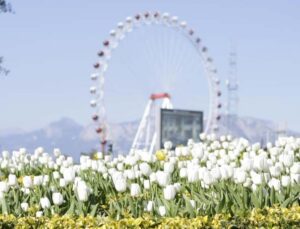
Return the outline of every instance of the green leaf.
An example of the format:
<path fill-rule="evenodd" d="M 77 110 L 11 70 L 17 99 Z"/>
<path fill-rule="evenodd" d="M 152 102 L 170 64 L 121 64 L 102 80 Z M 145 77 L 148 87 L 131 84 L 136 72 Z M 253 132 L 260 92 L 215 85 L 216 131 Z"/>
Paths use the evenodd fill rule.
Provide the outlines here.
<path fill-rule="evenodd" d="M 75 203 L 74 199 L 72 200 L 71 201 L 70 207 L 67 211 L 66 214 L 69 215 L 74 215 L 75 211 Z"/>
<path fill-rule="evenodd" d="M 90 215 L 94 217 L 97 211 L 97 210 L 99 203 L 96 204 L 91 206 L 91 210 Z"/>

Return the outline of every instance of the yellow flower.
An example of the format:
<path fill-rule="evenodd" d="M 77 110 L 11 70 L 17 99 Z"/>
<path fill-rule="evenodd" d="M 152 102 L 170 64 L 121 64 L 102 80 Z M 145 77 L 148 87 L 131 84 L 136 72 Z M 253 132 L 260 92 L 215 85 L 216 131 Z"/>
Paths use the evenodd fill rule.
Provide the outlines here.
<path fill-rule="evenodd" d="M 156 152 L 156 156 L 157 160 L 161 161 L 165 160 L 166 156 L 165 152 L 163 150 L 159 150 Z"/>

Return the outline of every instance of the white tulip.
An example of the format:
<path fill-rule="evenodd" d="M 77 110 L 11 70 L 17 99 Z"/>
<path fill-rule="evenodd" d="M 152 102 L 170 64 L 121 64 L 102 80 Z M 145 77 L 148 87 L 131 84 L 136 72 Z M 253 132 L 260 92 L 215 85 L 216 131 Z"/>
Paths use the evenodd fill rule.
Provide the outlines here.
<path fill-rule="evenodd" d="M 32 180 L 30 176 L 24 176 L 23 179 L 23 185 L 25 188 L 29 188 L 32 187 Z"/>
<path fill-rule="evenodd" d="M 182 149 L 181 145 L 180 147 L 176 147 L 175 150 L 175 154 L 178 158 L 179 157 L 182 155 L 181 147 Z"/>
<path fill-rule="evenodd" d="M 208 171 L 204 171 L 203 178 L 203 182 L 207 185 L 209 186 L 210 185 L 215 181 L 210 172 Z"/>
<path fill-rule="evenodd" d="M 235 178 L 237 183 L 243 183 L 246 181 L 247 175 L 246 177 L 246 172 L 240 169 L 237 169 L 235 174 Z"/>
<path fill-rule="evenodd" d="M 97 171 L 98 167 L 98 164 L 96 160 L 92 160 L 91 162 L 91 166 L 92 170 Z M 121 169 L 120 168 L 120 170 L 121 170 Z"/>
<path fill-rule="evenodd" d="M 198 145 L 194 145 L 193 149 L 192 150 L 192 156 L 195 158 L 201 159 L 202 158 L 204 153 L 202 147 Z"/>
<path fill-rule="evenodd" d="M 7 169 L 9 163 L 8 160 L 7 161 L 6 159 L 2 161 L 1 164 L 1 169 Z"/>
<path fill-rule="evenodd" d="M 220 141 L 222 142 L 226 141 L 226 136 L 222 135 L 221 137 L 220 135 Z"/>
<path fill-rule="evenodd" d="M 5 193 L 9 190 L 9 187 L 7 182 L 5 181 L 0 181 L 0 192 Z"/>
<path fill-rule="evenodd" d="M 150 188 L 150 180 L 144 180 L 143 184 L 144 182 L 144 189 L 149 190 Z"/>
<path fill-rule="evenodd" d="M 187 144 L 188 147 L 191 148 L 194 146 L 194 140 L 192 139 L 188 139 Z"/>
<path fill-rule="evenodd" d="M 154 202 L 152 201 L 148 201 L 147 206 L 147 211 L 150 212 L 153 210 Z"/>
<path fill-rule="evenodd" d="M 176 194 L 176 190 L 174 186 L 172 185 L 167 185 L 164 189 L 163 191 L 164 197 L 166 200 L 172 200 L 174 199 Z"/>
<path fill-rule="evenodd" d="M 111 155 L 105 155 L 104 157 L 104 161 L 107 162 L 108 162 L 112 159 Z"/>
<path fill-rule="evenodd" d="M 291 174 L 291 180 L 294 185 L 294 183 L 299 184 L 300 182 L 300 174 Z"/>
<path fill-rule="evenodd" d="M 271 176 L 275 177 L 279 177 L 281 174 L 281 168 L 277 165 L 273 166 L 272 166 L 269 168 Z"/>
<path fill-rule="evenodd" d="M 252 173 L 251 174 L 252 182 L 256 185 L 260 185 L 261 184 L 263 180 L 261 174 L 258 174 L 254 172 Z"/>
<path fill-rule="evenodd" d="M 157 171 L 159 172 L 156 172 L 156 177 L 158 184 L 162 187 L 163 187 L 167 186 L 170 182 L 170 178 L 169 174 L 161 171 Z"/>
<path fill-rule="evenodd" d="M 27 212 L 29 207 L 28 203 L 24 202 L 22 203 L 21 204 L 21 209 L 25 212 Z"/>
<path fill-rule="evenodd" d="M 181 147 L 181 152 L 182 156 L 188 156 L 190 152 L 189 153 L 189 148 L 184 146 L 185 147 Z"/>
<path fill-rule="evenodd" d="M 16 186 L 18 183 L 17 178 L 15 174 L 9 174 L 8 178 L 8 182 L 9 186 Z"/>
<path fill-rule="evenodd" d="M 180 189 L 181 187 L 181 184 L 180 183 L 176 183 L 173 185 L 177 193 Z"/>
<path fill-rule="evenodd" d="M 253 166 L 253 162 L 250 158 L 246 157 L 244 157 L 241 162 L 242 166 L 245 171 L 249 171 L 251 170 Z"/>
<path fill-rule="evenodd" d="M 59 186 L 61 187 L 65 187 L 67 184 L 65 179 L 64 178 L 60 178 L 59 181 Z"/>
<path fill-rule="evenodd" d="M 299 174 L 300 172 L 300 162 L 296 162 L 291 166 L 290 171 L 291 173 L 295 174 Z"/>
<path fill-rule="evenodd" d="M 126 178 L 119 177 L 121 178 L 118 178 L 114 180 L 114 185 L 117 191 L 120 192 L 125 192 L 127 187 L 127 183 Z"/>
<path fill-rule="evenodd" d="M 257 185 L 253 183 L 251 186 L 251 189 L 255 192 L 257 189 Z"/>
<path fill-rule="evenodd" d="M 124 164 L 123 163 L 119 163 L 117 164 L 117 168 L 119 171 L 123 171 L 124 169 Z"/>
<path fill-rule="evenodd" d="M 172 149 L 172 142 L 170 141 L 168 141 L 164 143 L 164 149 L 168 151 Z"/>
<path fill-rule="evenodd" d="M 151 184 L 152 183 L 157 181 L 156 173 L 151 173 L 149 177 L 150 179 Z"/>
<path fill-rule="evenodd" d="M 180 178 L 184 178 L 187 177 L 187 169 L 185 168 L 181 168 L 179 174 Z"/>
<path fill-rule="evenodd" d="M 281 180 L 282 186 L 285 187 L 289 186 L 291 182 L 291 180 L 290 176 L 285 176 L 287 175 L 283 176 L 282 175 Z"/>
<path fill-rule="evenodd" d="M 60 149 L 56 148 L 53 150 L 53 153 L 56 158 L 60 156 L 61 154 L 61 153 Z"/>
<path fill-rule="evenodd" d="M 276 179 L 277 178 L 272 178 L 268 183 L 270 187 L 272 187 L 277 191 L 279 191 L 281 187 L 281 185 L 280 180 Z"/>
<path fill-rule="evenodd" d="M 164 165 L 164 172 L 171 174 L 174 170 L 174 164 L 169 162 L 166 162 Z"/>
<path fill-rule="evenodd" d="M 293 153 L 289 153 L 287 154 L 283 154 L 283 156 L 282 161 L 285 166 L 288 167 L 292 166 L 294 162 L 294 155 Z"/>
<path fill-rule="evenodd" d="M 54 204 L 59 206 L 60 205 L 63 203 L 63 196 L 62 194 L 58 192 L 54 192 L 52 195 L 52 199 Z"/>
<path fill-rule="evenodd" d="M 10 155 L 8 151 L 2 151 L 2 156 L 4 159 L 8 159 Z"/>
<path fill-rule="evenodd" d="M 193 208 L 197 207 L 196 206 L 196 204 L 195 200 L 190 200 L 190 203 Z"/>
<path fill-rule="evenodd" d="M 46 197 L 42 197 L 40 200 L 40 204 L 43 209 L 51 208 L 50 207 L 51 205 L 49 199 Z"/>
<path fill-rule="evenodd" d="M 252 184 L 252 182 L 250 178 L 248 176 L 243 184 L 244 187 L 250 187 Z"/>
<path fill-rule="evenodd" d="M 258 171 L 266 171 L 268 169 L 267 158 L 263 155 L 258 155 L 260 156 L 255 156 L 254 159 L 253 164 L 254 168 Z"/>
<path fill-rule="evenodd" d="M 149 164 L 145 162 L 144 162 L 139 165 L 139 166 L 141 173 L 145 176 L 149 176 L 152 172 L 152 170 Z"/>
<path fill-rule="evenodd" d="M 165 216 L 166 214 L 166 210 L 165 206 L 159 206 L 159 212 L 160 216 Z"/>
<path fill-rule="evenodd" d="M 132 183 L 130 189 L 130 193 L 132 197 L 136 197 L 136 196 L 140 195 L 141 191 L 139 184 L 135 183 Z"/>
<path fill-rule="evenodd" d="M 216 167 L 212 169 L 211 172 L 212 177 L 216 180 L 219 180 L 221 177 L 220 169 L 217 167 Z"/>
<path fill-rule="evenodd" d="M 132 169 L 127 169 L 129 170 L 125 170 L 125 174 L 128 179 L 131 180 L 135 179 L 136 177 L 135 171 Z"/>
<path fill-rule="evenodd" d="M 60 173 L 58 171 L 54 171 L 52 174 L 53 178 L 55 179 L 59 179 L 60 177 Z"/>
<path fill-rule="evenodd" d="M 37 218 L 42 217 L 43 213 L 42 211 L 38 211 L 37 210 L 36 215 Z"/>
<path fill-rule="evenodd" d="M 40 174 L 40 176 L 34 176 L 33 180 L 33 184 L 37 186 L 42 184 L 43 180 L 43 178 Z"/>
<path fill-rule="evenodd" d="M 78 200 L 83 202 L 87 201 L 90 193 L 90 191 L 86 184 L 83 180 L 79 180 L 76 187 L 76 191 L 78 198 Z"/>
<path fill-rule="evenodd" d="M 188 169 L 187 172 L 187 178 L 188 182 L 192 183 L 195 182 L 199 180 L 199 174 L 198 169 L 192 167 Z"/>
<path fill-rule="evenodd" d="M 66 168 L 63 173 L 63 177 L 67 184 L 68 183 L 73 182 L 75 178 L 75 171 L 73 167 L 68 167 L 70 168 Z"/>
<path fill-rule="evenodd" d="M 199 136 L 201 141 L 205 141 L 207 137 L 205 133 L 201 133 Z"/>

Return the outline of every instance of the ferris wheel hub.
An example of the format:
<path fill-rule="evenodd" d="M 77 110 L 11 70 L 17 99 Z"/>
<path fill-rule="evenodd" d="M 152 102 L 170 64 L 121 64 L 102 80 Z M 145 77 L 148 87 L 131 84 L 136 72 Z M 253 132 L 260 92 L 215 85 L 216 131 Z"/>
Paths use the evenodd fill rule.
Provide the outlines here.
<path fill-rule="evenodd" d="M 171 97 L 169 93 L 153 93 L 152 95 L 151 93 L 150 99 L 153 100 L 161 99 L 168 98 L 170 99 Z"/>

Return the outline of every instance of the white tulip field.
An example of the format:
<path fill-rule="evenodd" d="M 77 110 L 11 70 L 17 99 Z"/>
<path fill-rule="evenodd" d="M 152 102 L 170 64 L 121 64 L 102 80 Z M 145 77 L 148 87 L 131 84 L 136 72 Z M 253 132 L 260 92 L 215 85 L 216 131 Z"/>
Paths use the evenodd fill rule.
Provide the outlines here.
<path fill-rule="evenodd" d="M 284 209 L 299 207 L 300 179 L 300 138 L 280 138 L 273 144 L 269 143 L 263 148 L 258 144 L 250 144 L 246 139 L 238 138 L 234 139 L 230 136 L 222 136 L 218 138 L 213 135 L 200 134 L 199 142 L 189 141 L 186 146 L 177 146 L 173 151 L 172 142 L 165 142 L 164 148 L 153 154 L 142 151 L 131 152 L 125 156 L 120 155 L 115 157 L 98 152 L 88 156 L 81 156 L 78 164 L 74 163 L 73 157 L 66 156 L 58 149 L 54 149 L 53 153 L 49 154 L 40 147 L 31 154 L 24 148 L 11 152 L 3 151 L 0 160 L 0 192 L 1 214 L 17 217 L 51 218 L 56 216 L 91 217 L 100 217 L 118 220 L 129 218 L 135 219 L 146 216 L 154 219 L 173 218 L 179 217 L 190 219 L 201 217 L 212 217 L 216 215 L 241 216 L 252 214 L 254 210 L 276 207 Z"/>

